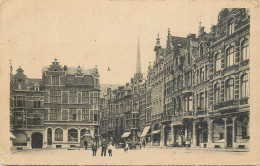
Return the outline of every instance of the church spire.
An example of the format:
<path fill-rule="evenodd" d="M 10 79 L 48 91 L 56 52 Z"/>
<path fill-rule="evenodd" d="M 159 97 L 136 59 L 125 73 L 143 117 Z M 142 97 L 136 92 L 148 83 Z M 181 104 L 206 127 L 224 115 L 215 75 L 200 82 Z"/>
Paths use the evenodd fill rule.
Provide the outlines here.
<path fill-rule="evenodd" d="M 141 60 L 140 51 L 140 47 L 139 36 L 138 38 L 138 42 L 137 53 L 136 66 L 135 79 L 140 79 L 142 77 L 141 68 Z"/>

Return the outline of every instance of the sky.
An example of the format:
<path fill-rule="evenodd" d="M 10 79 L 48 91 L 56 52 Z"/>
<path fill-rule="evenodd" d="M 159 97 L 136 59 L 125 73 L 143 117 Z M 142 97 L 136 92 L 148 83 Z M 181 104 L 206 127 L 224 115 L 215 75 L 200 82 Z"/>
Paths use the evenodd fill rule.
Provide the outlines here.
<path fill-rule="evenodd" d="M 100 75 L 100 82 L 103 84 L 124 84 L 129 81 L 134 74 L 136 66 L 138 35 L 140 39 L 140 46 L 142 70 L 143 74 L 146 75 L 149 62 L 153 62 L 155 58 L 155 52 L 153 51 L 158 33 L 160 34 L 161 44 L 165 48 L 168 28 L 171 30 L 171 34 L 175 36 L 186 37 L 189 33 L 193 33 L 197 34 L 200 20 L 208 33 L 212 24 L 216 24 L 218 14 L 221 9 L 221 5 L 216 6 L 214 1 L 207 4 L 203 1 L 188 0 L 186 4 L 182 1 L 153 0 L 141 1 L 133 0 L 125 1 L 113 0 L 105 1 L 77 0 L 71 1 L 50 0 L 42 1 L 27 0 L 23 1 L 15 0 L 9 2 L 1 12 L 0 28 L 1 36 L 0 40 L 3 54 L 11 59 L 14 72 L 20 66 L 23 68 L 26 75 L 31 78 L 41 78 L 42 72 L 42 66 L 46 66 L 50 65 L 54 58 L 57 58 L 61 65 L 74 66 L 80 66 L 86 68 L 93 68 L 97 65 Z M 107 71 L 108 67 L 112 70 Z"/>

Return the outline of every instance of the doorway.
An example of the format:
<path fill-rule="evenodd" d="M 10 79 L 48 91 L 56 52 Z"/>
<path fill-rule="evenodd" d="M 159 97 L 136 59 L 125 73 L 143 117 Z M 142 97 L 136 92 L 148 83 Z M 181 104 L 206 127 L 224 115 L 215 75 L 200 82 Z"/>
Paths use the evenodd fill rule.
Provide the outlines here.
<path fill-rule="evenodd" d="M 50 127 L 47 131 L 47 143 L 48 145 L 52 145 L 52 130 Z"/>
<path fill-rule="evenodd" d="M 232 147 L 232 126 L 227 126 L 227 147 Z"/>
<path fill-rule="evenodd" d="M 32 142 L 31 143 L 32 148 L 42 148 L 43 144 L 43 135 L 40 133 L 33 133 L 31 137 Z"/>

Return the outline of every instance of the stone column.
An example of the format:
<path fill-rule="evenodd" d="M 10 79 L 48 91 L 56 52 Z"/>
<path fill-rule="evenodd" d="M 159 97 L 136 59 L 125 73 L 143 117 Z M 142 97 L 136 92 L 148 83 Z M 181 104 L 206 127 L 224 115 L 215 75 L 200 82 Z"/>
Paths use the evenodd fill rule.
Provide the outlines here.
<path fill-rule="evenodd" d="M 236 117 L 232 117 L 232 148 L 235 148 L 235 123 Z"/>
<path fill-rule="evenodd" d="M 165 125 L 161 124 L 161 128 L 160 139 L 160 146 L 164 146 L 165 145 L 164 140 L 165 136 L 164 135 L 164 129 Z"/>
<path fill-rule="evenodd" d="M 223 118 L 224 122 L 224 146 L 226 149 L 227 145 L 227 118 Z"/>
<path fill-rule="evenodd" d="M 194 120 L 192 124 L 192 138 L 190 139 L 192 139 L 191 143 L 191 147 L 196 147 L 196 135 L 197 137 L 196 133 L 197 135 L 196 130 L 196 121 Z"/>
<path fill-rule="evenodd" d="M 212 141 L 213 138 L 213 134 L 214 132 L 213 129 L 213 125 L 212 127 L 213 123 L 213 119 L 207 119 L 208 129 L 208 137 L 207 146 L 211 148 L 212 146 L 213 139 Z"/>
<path fill-rule="evenodd" d="M 174 126 L 171 126 L 171 139 L 170 146 L 174 141 Z"/>

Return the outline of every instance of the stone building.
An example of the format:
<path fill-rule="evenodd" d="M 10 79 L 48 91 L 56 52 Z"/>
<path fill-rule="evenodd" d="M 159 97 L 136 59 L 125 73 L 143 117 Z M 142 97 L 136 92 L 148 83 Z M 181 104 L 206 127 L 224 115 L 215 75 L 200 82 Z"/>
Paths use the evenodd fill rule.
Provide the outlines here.
<path fill-rule="evenodd" d="M 43 148 L 44 130 L 44 113 L 46 110 L 44 107 L 44 94 L 42 80 L 40 79 L 33 79 L 29 78 L 24 74 L 24 70 L 20 67 L 19 67 L 14 75 L 11 74 L 10 83 L 10 101 L 11 117 L 10 115 L 11 128 L 10 126 L 11 132 L 15 137 L 13 140 L 13 150 L 19 150 L 35 148 Z"/>
<path fill-rule="evenodd" d="M 55 59 L 49 67 L 43 67 L 42 79 L 35 79 L 27 78 L 23 70 L 19 67 L 16 74 L 11 76 L 10 84 L 11 90 L 10 96 L 11 118 L 11 132 L 16 137 L 13 141 L 13 145 L 15 149 L 48 148 L 64 148 L 83 145 L 83 141 L 87 140 L 91 146 L 91 142 L 96 141 L 99 143 L 99 114 L 100 110 L 99 97 L 99 74 L 97 68 L 86 70 L 79 67 L 77 68 L 62 66 Z"/>
<path fill-rule="evenodd" d="M 79 66 L 77 68 L 73 67 L 61 66 L 57 60 L 55 59 L 49 67 L 43 67 L 42 81 L 44 86 L 45 96 L 45 104 L 46 112 L 44 118 L 44 147 L 64 148 L 83 145 L 83 141 L 88 138 L 83 136 L 88 134 L 98 142 L 99 138 L 99 116 L 100 108 L 99 101 L 100 95 L 99 74 L 97 68 L 85 70 Z M 91 146 L 93 139 L 89 138 L 88 145 Z"/>

